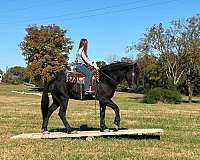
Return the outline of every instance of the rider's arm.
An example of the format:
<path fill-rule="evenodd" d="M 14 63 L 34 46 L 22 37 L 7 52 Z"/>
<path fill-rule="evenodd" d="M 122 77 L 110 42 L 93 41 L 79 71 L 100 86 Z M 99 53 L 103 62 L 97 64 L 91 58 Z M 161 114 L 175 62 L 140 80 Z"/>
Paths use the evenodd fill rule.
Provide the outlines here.
<path fill-rule="evenodd" d="M 93 64 L 92 63 L 88 58 L 89 57 L 86 57 L 84 50 L 82 50 L 81 55 L 82 58 L 84 62 L 92 66 L 96 69 L 98 69 L 98 67 Z"/>

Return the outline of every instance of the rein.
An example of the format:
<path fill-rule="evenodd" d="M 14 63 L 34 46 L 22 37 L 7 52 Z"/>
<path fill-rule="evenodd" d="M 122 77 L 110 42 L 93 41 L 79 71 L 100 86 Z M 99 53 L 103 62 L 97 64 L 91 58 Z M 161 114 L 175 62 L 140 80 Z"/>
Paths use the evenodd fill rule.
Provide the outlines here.
<path fill-rule="evenodd" d="M 115 87 L 117 84 L 117 82 L 112 78 L 105 73 L 103 71 L 99 70 L 102 74 L 108 78 L 113 84 Z"/>
<path fill-rule="evenodd" d="M 99 72 L 100 72 L 105 76 L 111 81 L 112 84 L 113 82 L 113 86 L 116 87 L 117 83 L 116 81 L 105 73 L 103 71 L 99 70 Z M 98 83 L 96 83 L 95 90 L 95 116 L 97 112 L 96 110 L 96 106 L 97 94 L 97 87 Z M 97 81 L 96 80 L 96 82 L 97 82 Z M 98 80 L 98 82 L 99 82 L 99 81 Z"/>
<path fill-rule="evenodd" d="M 105 73 L 101 70 L 99 70 L 102 74 L 108 78 L 115 87 L 117 84 L 116 80 L 115 80 L 111 77 Z M 132 86 L 134 83 L 134 79 L 135 75 L 134 70 L 134 66 L 133 64 L 131 77 L 132 81 Z"/>

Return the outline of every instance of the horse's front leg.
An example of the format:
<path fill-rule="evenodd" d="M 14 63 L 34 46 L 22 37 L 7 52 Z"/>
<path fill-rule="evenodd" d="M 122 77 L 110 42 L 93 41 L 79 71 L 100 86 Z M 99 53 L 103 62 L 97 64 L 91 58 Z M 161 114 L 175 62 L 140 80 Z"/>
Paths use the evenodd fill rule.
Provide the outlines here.
<path fill-rule="evenodd" d="M 105 131 L 109 128 L 106 127 L 105 120 L 105 115 L 106 105 L 104 103 L 100 102 L 99 101 L 100 107 L 100 131 Z"/>
<path fill-rule="evenodd" d="M 65 98 L 61 100 L 60 105 L 60 109 L 58 114 L 60 117 L 65 127 L 67 133 L 71 133 L 72 131 L 72 129 L 69 124 L 66 118 L 66 113 L 68 104 L 69 98 L 65 99 Z"/>
<path fill-rule="evenodd" d="M 115 123 L 115 131 L 118 131 L 119 130 L 120 122 L 120 118 L 119 107 L 111 100 L 109 100 L 109 102 L 108 106 L 112 108 L 114 110 L 115 114 L 114 125 Z"/>
<path fill-rule="evenodd" d="M 106 104 L 105 105 L 110 107 L 114 110 L 115 114 L 115 118 L 114 122 L 115 126 L 115 131 L 118 131 L 120 124 L 120 118 L 119 107 L 110 99 L 103 99 L 102 103 Z"/>

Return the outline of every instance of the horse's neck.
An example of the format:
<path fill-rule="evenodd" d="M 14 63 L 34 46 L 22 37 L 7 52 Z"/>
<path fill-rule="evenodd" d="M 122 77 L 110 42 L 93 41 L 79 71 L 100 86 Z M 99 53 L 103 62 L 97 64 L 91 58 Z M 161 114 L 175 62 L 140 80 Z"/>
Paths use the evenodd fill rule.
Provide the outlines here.
<path fill-rule="evenodd" d="M 66 73 L 62 71 L 61 72 L 57 74 L 57 80 L 62 81 L 66 81 Z"/>
<path fill-rule="evenodd" d="M 126 76 L 123 76 L 123 71 L 113 71 L 115 72 L 111 72 L 109 75 L 110 81 L 114 84 L 112 85 L 117 85 L 125 79 L 124 77 Z"/>
<path fill-rule="evenodd" d="M 125 81 L 125 75 L 124 77 L 125 73 L 122 69 L 122 71 L 119 71 L 117 72 L 121 74 L 116 74 L 116 81 L 118 84 L 122 82 L 124 79 Z"/>

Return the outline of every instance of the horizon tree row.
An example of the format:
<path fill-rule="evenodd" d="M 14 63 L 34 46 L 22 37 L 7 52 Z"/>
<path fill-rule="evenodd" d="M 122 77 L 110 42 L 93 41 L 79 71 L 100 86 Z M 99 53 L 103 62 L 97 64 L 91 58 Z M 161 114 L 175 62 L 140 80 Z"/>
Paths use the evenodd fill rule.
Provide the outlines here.
<path fill-rule="evenodd" d="M 190 17 L 185 20 L 181 19 L 175 20 L 172 21 L 169 27 L 164 27 L 164 24 L 161 23 L 157 25 L 154 25 L 147 29 L 143 36 L 137 44 L 128 45 L 129 51 L 138 51 L 138 55 L 137 60 L 140 66 L 141 72 L 141 83 L 144 88 L 152 88 L 160 86 L 161 87 L 170 89 L 171 88 L 176 88 L 182 92 L 189 95 L 189 102 L 193 101 L 192 100 L 192 95 L 195 94 L 195 95 L 200 94 L 200 43 L 200 15 L 195 15 L 197 16 Z"/>

